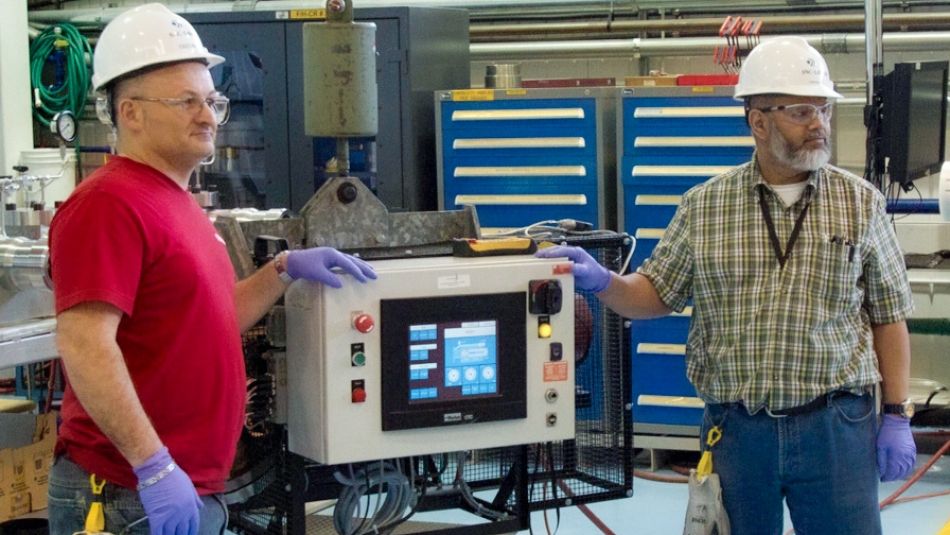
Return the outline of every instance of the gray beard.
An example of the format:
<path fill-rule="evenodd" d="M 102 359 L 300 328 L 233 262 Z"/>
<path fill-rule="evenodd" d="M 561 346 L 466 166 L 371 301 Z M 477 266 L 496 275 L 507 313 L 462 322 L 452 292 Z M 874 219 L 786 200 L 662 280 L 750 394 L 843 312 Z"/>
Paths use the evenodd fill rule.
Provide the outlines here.
<path fill-rule="evenodd" d="M 774 158 L 783 165 L 793 170 L 801 172 L 809 172 L 817 170 L 829 162 L 831 155 L 830 141 L 827 141 L 823 148 L 813 150 L 809 150 L 803 147 L 798 149 L 793 148 L 789 142 L 773 123 L 770 123 L 770 150 Z"/>

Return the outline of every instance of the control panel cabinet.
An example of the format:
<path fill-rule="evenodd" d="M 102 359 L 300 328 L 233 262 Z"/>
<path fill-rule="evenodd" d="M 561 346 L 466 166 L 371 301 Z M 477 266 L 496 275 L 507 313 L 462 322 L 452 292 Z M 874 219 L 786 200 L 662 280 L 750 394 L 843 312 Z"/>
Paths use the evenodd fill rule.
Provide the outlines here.
<path fill-rule="evenodd" d="M 288 366 L 288 430 L 290 451 L 328 465 L 414 455 L 573 439 L 575 430 L 574 311 L 574 281 L 565 261 L 519 256 L 483 258 L 440 257 L 373 261 L 378 278 L 362 285 L 348 276 L 339 290 L 301 280 L 292 284 L 286 295 Z"/>

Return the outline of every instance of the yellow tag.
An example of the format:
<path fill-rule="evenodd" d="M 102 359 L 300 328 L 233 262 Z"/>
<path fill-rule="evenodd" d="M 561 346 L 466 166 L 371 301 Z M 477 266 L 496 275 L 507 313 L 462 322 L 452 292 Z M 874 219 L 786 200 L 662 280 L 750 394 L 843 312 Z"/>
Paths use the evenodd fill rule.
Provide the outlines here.
<path fill-rule="evenodd" d="M 697 466 L 696 473 L 697 477 L 701 479 L 706 477 L 713 473 L 713 466 L 712 453 L 710 449 L 708 449 L 702 453 L 701 458 Z M 706 445 L 711 449 L 721 438 L 722 434 L 721 429 L 717 426 L 713 426 L 707 434 Z"/>
<path fill-rule="evenodd" d="M 701 458 L 697 466 L 696 472 L 697 478 L 704 478 L 708 476 L 713 472 L 712 457 L 711 451 L 706 451 L 702 452 Z"/>
<path fill-rule="evenodd" d="M 452 90 L 452 101 L 494 101 L 494 89 L 468 89 L 466 90 Z"/>
<path fill-rule="evenodd" d="M 523 96 L 527 95 L 527 90 L 523 88 L 516 88 L 514 89 L 507 89 L 506 91 L 506 95 L 511 96 Z"/>
<path fill-rule="evenodd" d="M 91 505 L 85 521 L 84 531 L 89 534 L 95 534 L 103 531 L 105 526 L 104 514 L 101 501 L 93 501 Z M 90 474 L 90 484 L 92 492 L 94 496 L 100 496 L 106 483 L 104 478 L 101 483 L 97 483 L 95 474 Z"/>
<path fill-rule="evenodd" d="M 695 93 L 713 93 L 714 91 L 714 87 L 710 86 L 693 86 L 692 88 L 692 92 Z"/>
<path fill-rule="evenodd" d="M 290 10 L 290 19 L 307 19 L 326 20 L 326 10 L 321 8 L 319 9 L 302 9 Z"/>
<path fill-rule="evenodd" d="M 102 503 L 97 501 L 92 503 L 88 514 L 85 520 L 84 529 L 86 533 L 98 533 L 104 530 L 105 524 Z"/>

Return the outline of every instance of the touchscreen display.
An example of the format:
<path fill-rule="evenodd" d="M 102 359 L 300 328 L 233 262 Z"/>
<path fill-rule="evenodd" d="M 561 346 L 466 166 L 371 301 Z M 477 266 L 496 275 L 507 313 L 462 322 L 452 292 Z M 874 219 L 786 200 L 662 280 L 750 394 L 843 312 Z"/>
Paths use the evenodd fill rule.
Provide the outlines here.
<path fill-rule="evenodd" d="M 477 397 L 498 396 L 498 341 L 496 320 L 480 320 L 476 321 L 409 324 L 408 395 L 410 404 L 462 400 Z"/>

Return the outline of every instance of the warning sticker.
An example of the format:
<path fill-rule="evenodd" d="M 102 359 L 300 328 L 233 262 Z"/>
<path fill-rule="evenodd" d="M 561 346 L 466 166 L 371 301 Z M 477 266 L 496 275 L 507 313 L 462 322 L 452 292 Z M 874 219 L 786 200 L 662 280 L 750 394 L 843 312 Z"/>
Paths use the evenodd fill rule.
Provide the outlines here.
<path fill-rule="evenodd" d="M 544 382 L 568 381 L 568 362 L 561 362 L 548 362 L 544 363 Z"/>

